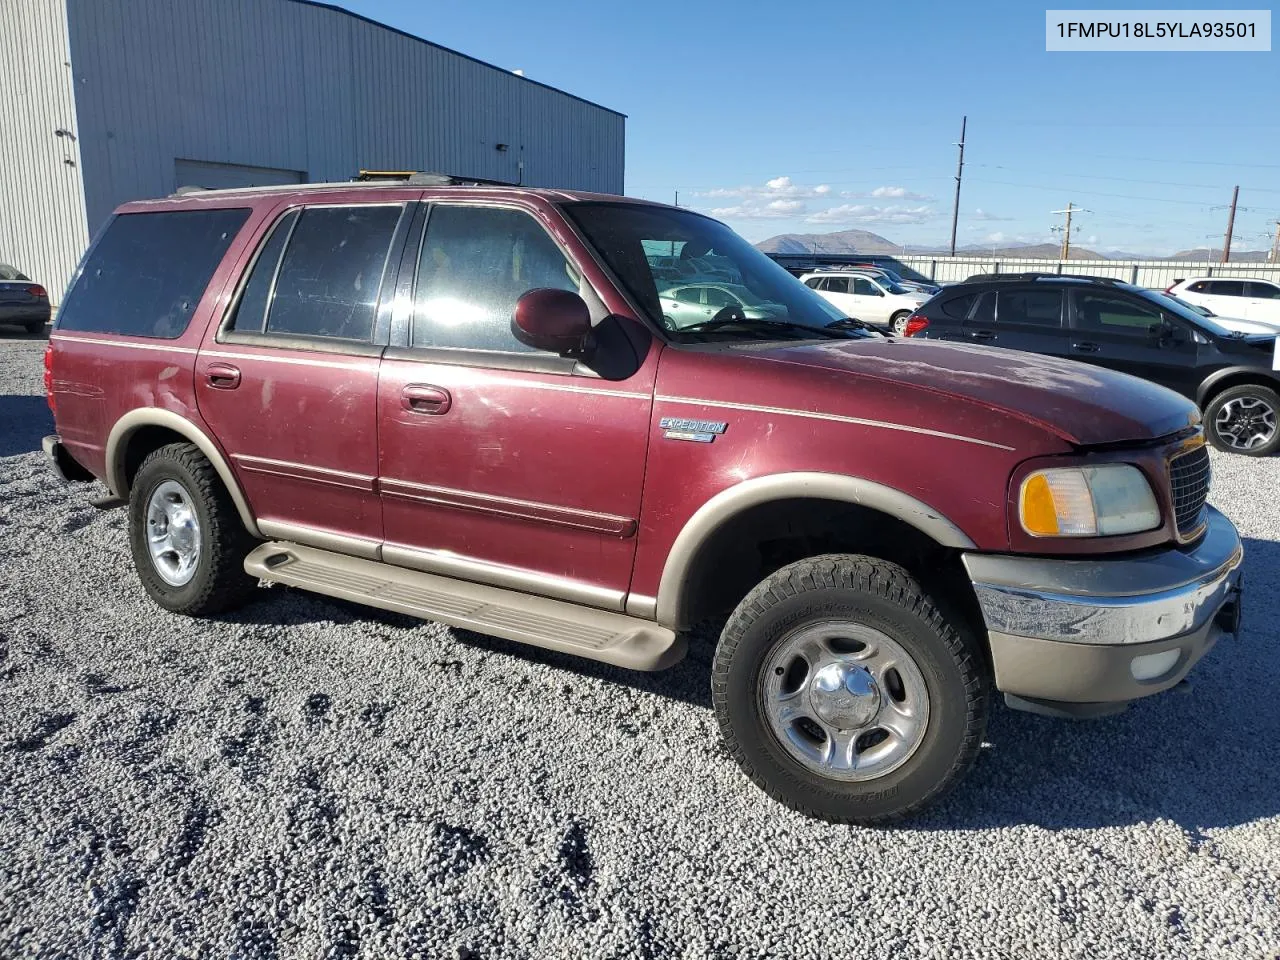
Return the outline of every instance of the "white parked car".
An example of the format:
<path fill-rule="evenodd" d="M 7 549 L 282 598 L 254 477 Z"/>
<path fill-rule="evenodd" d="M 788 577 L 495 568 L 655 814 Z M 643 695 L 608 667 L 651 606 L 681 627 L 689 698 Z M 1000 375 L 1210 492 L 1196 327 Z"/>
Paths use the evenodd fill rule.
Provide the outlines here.
<path fill-rule="evenodd" d="M 884 277 L 853 271 L 825 271 L 801 275 L 800 279 L 848 316 L 889 330 L 898 335 L 904 335 L 907 319 L 916 309 L 930 298 L 927 294 L 908 291 Z"/>
<path fill-rule="evenodd" d="M 1231 331 L 1247 334 L 1255 334 L 1268 335 L 1280 334 L 1280 324 L 1254 320 L 1246 320 L 1233 317 L 1222 317 L 1207 307 L 1187 300 L 1174 294 L 1166 293 L 1166 297 L 1182 305 L 1193 312 L 1210 319 L 1217 325 Z"/>
<path fill-rule="evenodd" d="M 1280 328 L 1280 285 L 1272 280 L 1200 277 L 1176 280 L 1165 292 L 1190 302 L 1208 308 L 1220 317 L 1263 322 Z"/>

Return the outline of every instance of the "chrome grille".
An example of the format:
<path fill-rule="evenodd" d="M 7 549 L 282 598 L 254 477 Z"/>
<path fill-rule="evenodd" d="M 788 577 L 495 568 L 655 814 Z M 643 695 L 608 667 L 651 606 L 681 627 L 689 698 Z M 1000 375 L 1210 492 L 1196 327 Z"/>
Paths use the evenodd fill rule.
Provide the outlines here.
<path fill-rule="evenodd" d="M 1211 473 L 1210 459 L 1207 447 L 1201 445 L 1170 460 L 1170 475 L 1172 499 L 1178 532 L 1184 538 L 1196 533 L 1202 522 L 1202 513 L 1209 493 Z"/>

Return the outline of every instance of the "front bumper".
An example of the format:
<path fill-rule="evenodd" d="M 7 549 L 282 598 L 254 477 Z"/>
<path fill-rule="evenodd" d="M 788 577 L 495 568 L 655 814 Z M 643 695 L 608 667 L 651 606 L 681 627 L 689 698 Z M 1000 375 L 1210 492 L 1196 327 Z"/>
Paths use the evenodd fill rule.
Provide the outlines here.
<path fill-rule="evenodd" d="M 1099 713 L 1101 705 L 1120 705 L 1167 689 L 1180 681 L 1223 633 L 1235 633 L 1239 626 L 1242 544 L 1230 520 L 1212 508 L 1207 508 L 1208 520 L 1204 537 L 1189 549 L 1175 548 L 1117 559 L 1053 559 L 970 553 L 963 556 L 989 633 L 996 686 L 1017 706 L 1074 714 Z"/>

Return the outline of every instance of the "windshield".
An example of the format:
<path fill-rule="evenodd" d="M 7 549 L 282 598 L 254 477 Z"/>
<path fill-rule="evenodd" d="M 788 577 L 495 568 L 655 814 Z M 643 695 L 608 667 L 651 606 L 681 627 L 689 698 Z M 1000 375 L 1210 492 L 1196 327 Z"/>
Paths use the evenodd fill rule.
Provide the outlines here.
<path fill-rule="evenodd" d="M 845 318 L 844 314 L 722 223 L 688 211 L 626 202 L 578 202 L 565 204 L 562 209 L 585 235 L 636 302 L 657 323 L 683 340 L 712 337 L 747 337 L 760 340 L 809 337 L 808 328 L 816 336 L 830 336 L 829 326 Z M 726 323 L 734 316 L 732 307 L 719 307 L 710 296 L 697 312 L 660 297 L 673 288 L 691 283 L 728 290 L 754 310 L 739 324 Z M 874 335 L 856 328 L 841 331 L 854 337 Z"/>
<path fill-rule="evenodd" d="M 1127 285 L 1131 290 L 1165 310 L 1187 321 L 1200 328 L 1221 337 L 1233 336 L 1234 332 L 1218 323 L 1211 317 L 1200 314 L 1181 301 L 1161 293 Z"/>
<path fill-rule="evenodd" d="M 887 275 L 872 277 L 886 292 L 897 295 L 901 295 L 909 292 L 902 287 L 891 277 Z"/>

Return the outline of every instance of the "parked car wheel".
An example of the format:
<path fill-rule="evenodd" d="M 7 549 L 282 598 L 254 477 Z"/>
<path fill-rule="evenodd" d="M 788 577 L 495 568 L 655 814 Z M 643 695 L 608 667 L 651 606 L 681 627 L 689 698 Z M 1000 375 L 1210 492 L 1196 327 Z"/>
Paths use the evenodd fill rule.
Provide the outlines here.
<path fill-rule="evenodd" d="M 1280 397 L 1273 389 L 1257 384 L 1244 384 L 1227 388 L 1211 398 L 1205 409 L 1203 417 L 1209 442 L 1219 450 L 1253 456 L 1269 456 L 1280 447 Z"/>
<path fill-rule="evenodd" d="M 713 701 L 723 738 L 744 772 L 772 797 L 806 814 L 837 822 L 875 824 L 901 819 L 933 802 L 962 776 L 977 755 L 986 728 L 988 681 L 974 640 L 960 624 L 947 621 L 917 583 L 901 566 L 866 556 L 829 554 L 785 566 L 752 590 L 734 611 L 719 641 L 713 665 Z"/>
<path fill-rule="evenodd" d="M 143 461 L 130 491 L 129 526 L 131 552 L 143 586 L 156 602 L 170 611 L 196 616 L 209 615 L 239 606 L 253 593 L 257 582 L 243 571 L 243 561 L 252 543 L 233 504 L 214 468 L 194 444 L 180 443 L 158 448 Z"/>
<path fill-rule="evenodd" d="M 905 336 L 906 327 L 907 321 L 910 315 L 910 311 L 903 310 L 892 315 L 890 326 L 893 334 L 899 336 Z"/>
<path fill-rule="evenodd" d="M 37 335 L 43 332 L 47 321 L 40 320 L 28 322 L 24 325 L 28 334 Z"/>

